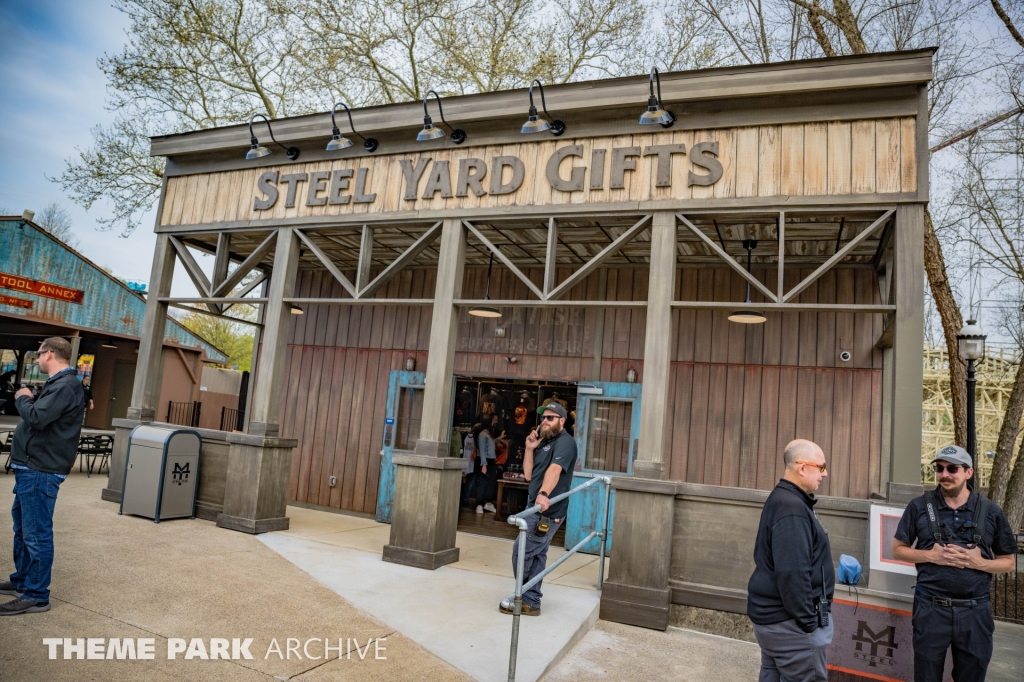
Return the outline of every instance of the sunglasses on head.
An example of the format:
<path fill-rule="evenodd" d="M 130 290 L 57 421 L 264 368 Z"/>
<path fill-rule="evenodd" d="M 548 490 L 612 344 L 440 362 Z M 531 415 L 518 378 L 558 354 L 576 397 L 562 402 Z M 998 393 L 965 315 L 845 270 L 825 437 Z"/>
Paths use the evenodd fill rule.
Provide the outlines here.
<path fill-rule="evenodd" d="M 826 464 L 818 464 L 813 462 L 803 461 L 798 461 L 797 464 L 802 464 L 811 466 L 817 468 L 821 474 L 826 473 L 827 468 Z"/>
<path fill-rule="evenodd" d="M 556 420 L 560 418 L 558 415 L 542 415 L 541 417 L 542 421 L 552 421 Z"/>
<path fill-rule="evenodd" d="M 956 474 L 961 468 L 965 470 L 970 467 L 960 464 L 944 464 L 934 463 L 934 469 L 936 473 L 940 473 L 947 472 L 951 474 Z"/>

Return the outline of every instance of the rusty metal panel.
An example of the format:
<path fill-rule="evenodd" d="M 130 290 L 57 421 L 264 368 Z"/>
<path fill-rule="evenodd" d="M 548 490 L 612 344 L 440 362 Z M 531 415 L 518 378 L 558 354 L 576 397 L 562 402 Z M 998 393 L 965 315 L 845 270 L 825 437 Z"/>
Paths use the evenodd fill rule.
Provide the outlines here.
<path fill-rule="evenodd" d="M 84 291 L 83 303 L 79 304 L 8 288 L 0 288 L 0 294 L 32 302 L 32 308 L 0 303 L 0 314 L 44 322 L 67 325 L 114 336 L 140 338 L 146 302 L 144 298 L 63 244 L 32 225 L 20 220 L 0 220 L 0 272 Z M 164 341 L 191 347 L 202 347 L 213 361 L 226 361 L 226 356 L 215 347 L 190 332 L 174 320 L 167 318 Z"/>

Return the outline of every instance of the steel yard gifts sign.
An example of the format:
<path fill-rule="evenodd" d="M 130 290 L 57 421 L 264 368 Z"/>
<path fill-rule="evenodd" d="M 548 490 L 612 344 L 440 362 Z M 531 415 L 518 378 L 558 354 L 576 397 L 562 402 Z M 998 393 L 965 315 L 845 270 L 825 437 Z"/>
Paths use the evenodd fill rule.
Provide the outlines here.
<path fill-rule="evenodd" d="M 0 287 L 77 304 L 82 304 L 84 297 L 84 291 L 6 273 L 0 272 Z"/>

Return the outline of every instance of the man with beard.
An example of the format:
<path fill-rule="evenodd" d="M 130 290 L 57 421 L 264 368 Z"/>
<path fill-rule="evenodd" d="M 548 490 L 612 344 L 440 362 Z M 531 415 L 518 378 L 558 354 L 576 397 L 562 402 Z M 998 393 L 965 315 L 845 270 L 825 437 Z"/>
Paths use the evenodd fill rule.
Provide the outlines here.
<path fill-rule="evenodd" d="M 523 580 L 524 584 L 543 571 L 546 565 L 547 553 L 553 537 L 565 519 L 569 500 L 565 499 L 551 504 L 550 499 L 570 490 L 577 454 L 575 439 L 564 429 L 567 413 L 560 403 L 551 402 L 545 406 L 539 427 L 527 436 L 523 469 L 525 478 L 529 482 L 528 507 L 540 504 L 541 512 L 528 517 Z M 522 615 L 539 616 L 541 609 L 541 581 L 522 595 Z M 512 614 L 514 610 L 514 595 L 503 600 L 500 605 L 501 613 Z M 512 562 L 514 575 L 518 567 L 519 540 L 513 543 Z"/>
<path fill-rule="evenodd" d="M 1000 508 L 966 486 L 974 472 L 971 457 L 963 448 L 950 445 L 939 450 L 933 461 L 938 487 L 911 501 L 906 508 L 894 536 L 892 555 L 897 560 L 916 563 L 918 573 L 913 612 L 913 634 L 915 682 L 941 682 L 947 648 L 952 647 L 952 678 L 959 682 L 983 682 L 992 655 L 994 625 L 989 602 L 991 575 L 1015 570 L 1016 543 L 1007 519 Z"/>

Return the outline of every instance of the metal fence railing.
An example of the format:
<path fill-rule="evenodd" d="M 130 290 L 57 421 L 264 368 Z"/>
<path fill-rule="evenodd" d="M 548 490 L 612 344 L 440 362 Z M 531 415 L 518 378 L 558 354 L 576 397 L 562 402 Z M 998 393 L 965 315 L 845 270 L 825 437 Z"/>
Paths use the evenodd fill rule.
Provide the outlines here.
<path fill-rule="evenodd" d="M 220 428 L 221 431 L 242 431 L 242 420 L 244 413 L 239 410 L 230 408 L 223 406 L 221 411 Z"/>
<path fill-rule="evenodd" d="M 1019 553 L 1016 555 L 1017 563 L 1016 570 L 1009 573 L 995 575 L 992 577 L 991 594 L 992 615 L 996 619 L 1024 625 L 1024 555 Z"/>
<path fill-rule="evenodd" d="M 198 428 L 200 420 L 202 403 L 198 401 L 188 402 L 179 402 L 169 401 L 167 415 L 166 423 Z"/>
<path fill-rule="evenodd" d="M 607 541 L 608 517 L 611 488 L 611 478 L 606 476 L 596 476 L 567 492 L 551 498 L 549 502 L 554 503 L 567 498 L 599 483 L 605 486 L 603 506 L 600 529 L 593 531 L 561 557 L 549 565 L 540 573 L 523 584 L 527 535 L 527 525 L 526 518 L 541 511 L 541 507 L 536 505 L 508 518 L 508 523 L 518 527 L 519 533 L 515 542 L 519 543 L 516 572 L 516 584 L 514 600 L 512 636 L 510 648 L 508 675 L 509 682 L 514 682 L 515 678 L 523 594 L 539 582 L 561 564 L 595 538 L 600 538 L 598 570 L 598 590 L 603 589 L 604 563 Z"/>

